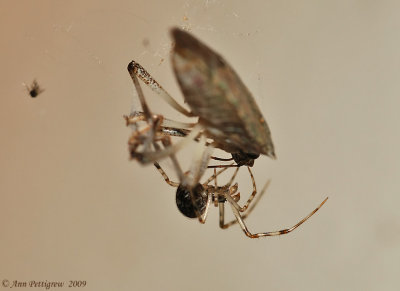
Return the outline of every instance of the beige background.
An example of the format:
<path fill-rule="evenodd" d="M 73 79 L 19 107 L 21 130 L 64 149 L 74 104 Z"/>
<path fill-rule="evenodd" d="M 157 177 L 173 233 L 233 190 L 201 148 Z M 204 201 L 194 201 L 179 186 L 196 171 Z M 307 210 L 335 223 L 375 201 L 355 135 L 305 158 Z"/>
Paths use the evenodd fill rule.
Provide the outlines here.
<path fill-rule="evenodd" d="M 116 4 L 109 1 L 4 1 L 0 2 L 1 55 L 0 117 L 1 131 L 0 174 L 0 280 L 18 281 L 41 280 L 54 281 L 87 280 L 86 290 L 258 290 L 399 290 L 400 252 L 399 172 L 400 48 L 400 3 L 396 1 L 120 1 Z M 129 132 L 121 116 L 130 112 L 134 88 L 125 67 L 131 59 L 139 60 L 181 103 L 182 97 L 173 76 L 168 54 L 171 44 L 168 30 L 174 26 L 183 26 L 223 55 L 234 67 L 253 93 L 271 128 L 278 158 L 276 162 L 264 157 L 257 160 L 254 170 L 259 189 L 268 178 L 272 181 L 267 193 L 247 222 L 252 231 L 274 230 L 290 226 L 318 205 L 326 196 L 330 197 L 326 205 L 302 227 L 287 236 L 251 240 L 245 237 L 239 227 L 220 231 L 217 222 L 217 209 L 213 208 L 205 226 L 187 219 L 177 211 L 174 200 L 175 190 L 166 184 L 153 167 L 144 167 L 129 161 L 126 144 Z M 175 119 L 180 117 L 149 91 L 145 91 L 154 110 Z M 21 83 L 30 83 L 35 77 L 46 91 L 36 99 L 30 98 Z M 250 184 L 245 170 L 238 179 L 243 198 L 250 193 Z"/>

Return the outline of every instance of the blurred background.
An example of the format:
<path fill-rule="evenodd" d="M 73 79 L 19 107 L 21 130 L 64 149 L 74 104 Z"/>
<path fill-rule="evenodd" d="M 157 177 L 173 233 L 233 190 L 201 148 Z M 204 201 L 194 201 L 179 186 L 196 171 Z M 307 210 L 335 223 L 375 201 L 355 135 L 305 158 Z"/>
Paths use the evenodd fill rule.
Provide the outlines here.
<path fill-rule="evenodd" d="M 157 1 L 4 1 L 0 2 L 1 60 L 0 113 L 1 139 L 0 164 L 0 281 L 56 281 L 85 280 L 85 290 L 240 290 L 247 288 L 258 290 L 399 290 L 398 273 L 400 269 L 400 158 L 398 152 L 400 145 L 399 115 L 400 101 L 400 22 L 398 1 L 195 1 L 185 0 Z M 226 58 L 253 94 L 271 129 L 278 159 L 274 161 L 264 156 L 257 160 L 253 169 L 259 190 L 269 178 L 271 183 L 265 195 L 247 221 L 250 230 L 256 232 L 273 231 L 291 226 L 311 211 L 328 195 L 330 199 L 313 217 L 293 233 L 284 236 L 250 240 L 237 225 L 224 231 L 218 227 L 218 211 L 213 206 L 206 225 L 184 218 L 175 207 L 175 188 L 166 184 L 153 166 L 143 167 L 128 159 L 127 142 L 130 132 L 121 116 L 138 107 L 126 66 L 133 59 L 139 62 L 183 105 L 183 99 L 172 71 L 169 56 L 171 45 L 169 30 L 175 26 L 185 28 Z M 144 90 L 153 111 L 174 119 L 185 120 L 149 90 Z M 243 200 L 252 192 L 247 172 L 244 168 L 237 179 Z M 46 90 L 37 97 L 31 98 L 22 83 L 31 84 L 34 79 Z M 176 180 L 172 166 L 165 162 L 166 171 Z M 179 159 L 187 161 L 188 150 Z M 182 163 L 185 170 L 191 163 Z"/>

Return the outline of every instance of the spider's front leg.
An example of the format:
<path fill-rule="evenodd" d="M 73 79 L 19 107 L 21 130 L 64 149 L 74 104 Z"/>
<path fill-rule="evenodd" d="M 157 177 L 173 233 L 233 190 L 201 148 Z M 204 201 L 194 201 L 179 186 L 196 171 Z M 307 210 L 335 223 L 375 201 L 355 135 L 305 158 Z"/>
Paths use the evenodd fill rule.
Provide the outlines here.
<path fill-rule="evenodd" d="M 323 204 L 327 201 L 328 197 L 315 209 L 309 214 L 293 226 L 289 228 L 276 231 L 269 232 L 255 233 L 251 233 L 248 229 L 239 211 L 240 210 L 236 208 L 234 203 L 233 198 L 226 194 L 226 198 L 230 204 L 233 212 L 239 224 L 246 235 L 247 236 L 251 238 L 257 238 L 267 236 L 276 236 L 290 233 L 306 221 L 321 208 Z"/>
<path fill-rule="evenodd" d="M 166 183 L 167 183 L 171 186 L 176 187 L 178 187 L 180 183 L 175 182 L 171 181 L 165 172 L 159 164 L 158 162 L 154 162 L 154 165 L 163 177 Z"/>

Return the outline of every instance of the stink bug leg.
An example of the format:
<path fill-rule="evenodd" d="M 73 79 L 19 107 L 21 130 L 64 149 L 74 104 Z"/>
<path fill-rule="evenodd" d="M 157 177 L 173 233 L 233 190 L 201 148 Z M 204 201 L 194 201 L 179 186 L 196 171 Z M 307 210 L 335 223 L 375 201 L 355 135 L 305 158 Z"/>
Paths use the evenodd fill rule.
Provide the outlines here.
<path fill-rule="evenodd" d="M 142 107 L 144 112 L 135 112 L 129 116 L 125 117 L 127 125 L 134 125 L 135 130 L 130 139 L 129 144 L 131 156 L 142 163 L 147 163 L 154 162 L 168 156 L 173 155 L 183 147 L 190 142 L 200 134 L 201 127 L 192 123 L 184 123 L 166 119 L 161 115 L 153 115 L 146 101 L 138 79 L 139 78 L 159 94 L 174 108 L 187 116 L 191 116 L 191 113 L 177 103 L 138 63 L 132 61 L 128 66 L 128 71 L 132 79 Z M 158 140 L 170 146 L 162 150 L 159 148 L 155 151 L 150 151 L 150 145 L 156 143 Z M 169 136 L 184 136 L 185 138 L 173 146 Z M 144 129 L 138 131 L 136 125 L 139 121 L 143 121 L 147 124 Z M 136 149 L 142 145 L 145 147 L 141 152 Z"/>

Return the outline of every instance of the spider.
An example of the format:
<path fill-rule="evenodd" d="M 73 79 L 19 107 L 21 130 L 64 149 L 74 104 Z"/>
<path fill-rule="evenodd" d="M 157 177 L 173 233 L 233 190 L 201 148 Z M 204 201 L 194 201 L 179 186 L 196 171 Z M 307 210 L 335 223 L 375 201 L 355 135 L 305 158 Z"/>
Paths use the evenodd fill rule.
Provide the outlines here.
<path fill-rule="evenodd" d="M 40 94 L 45 90 L 41 88 L 36 80 L 33 80 L 32 84 L 29 86 L 24 83 L 23 84 L 26 88 L 30 96 L 33 98 L 37 97 Z"/>
<path fill-rule="evenodd" d="M 184 173 L 178 173 L 184 179 L 179 183 L 171 181 L 165 172 L 157 162 L 154 163 L 166 182 L 173 187 L 177 187 L 176 194 L 176 203 L 179 210 L 183 215 L 189 218 L 198 218 L 199 222 L 204 224 L 206 220 L 211 204 L 219 208 L 219 225 L 223 230 L 237 223 L 238 223 L 247 237 L 252 238 L 256 238 L 270 236 L 276 236 L 290 233 L 302 224 L 318 211 L 323 204 L 327 201 L 328 197 L 315 209 L 292 227 L 276 231 L 254 233 L 250 232 L 244 221 L 252 211 L 259 200 L 264 193 L 269 182 L 265 186 L 255 202 L 251 205 L 257 193 L 256 184 L 251 170 L 249 166 L 247 167 L 252 183 L 253 191 L 245 204 L 241 207 L 238 203 L 240 199 L 240 192 L 238 192 L 238 183 L 232 184 L 238 172 L 239 167 L 236 168 L 228 183 L 222 186 L 217 185 L 217 176 L 229 168 L 226 167 L 218 171 L 214 168 L 214 174 L 203 183 L 198 183 L 207 166 L 210 153 L 198 147 L 197 153 L 203 152 L 201 158 L 193 162 L 191 171 Z M 230 205 L 236 220 L 225 223 L 225 204 L 227 201 Z M 209 184 L 214 180 L 214 185 Z"/>
<path fill-rule="evenodd" d="M 128 70 L 135 86 L 143 109 L 143 116 L 149 126 L 146 130 L 148 138 L 146 143 L 134 136 L 130 143 L 145 144 L 144 151 L 136 152 L 137 147 L 133 146 L 131 151 L 141 163 L 147 163 L 159 160 L 176 152 L 186 144 L 199 135 L 203 135 L 212 140 L 211 145 L 221 149 L 231 154 L 233 158 L 227 159 L 216 158 L 216 160 L 227 161 L 233 160 L 237 163 L 232 167 L 247 166 L 253 166 L 255 160 L 262 153 L 274 159 L 276 158 L 270 132 L 267 124 L 251 94 L 230 65 L 218 54 L 188 33 L 174 27 L 172 34 L 175 44 L 172 54 L 172 60 L 173 68 L 185 100 L 191 108 L 191 112 L 183 107 L 156 81 L 151 76 L 141 65 L 134 61 L 129 63 Z M 172 128 L 165 125 L 162 118 L 152 115 L 146 103 L 139 83 L 138 78 L 159 95 L 176 110 L 188 117 L 198 117 L 198 122 L 194 124 L 176 123 Z M 160 133 L 164 136 L 179 134 L 184 128 L 187 138 L 171 147 L 162 150 L 150 151 L 149 146 L 154 136 Z M 227 167 L 226 165 L 215 167 Z"/>

